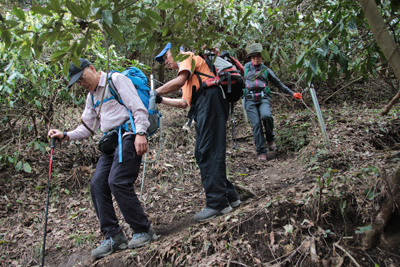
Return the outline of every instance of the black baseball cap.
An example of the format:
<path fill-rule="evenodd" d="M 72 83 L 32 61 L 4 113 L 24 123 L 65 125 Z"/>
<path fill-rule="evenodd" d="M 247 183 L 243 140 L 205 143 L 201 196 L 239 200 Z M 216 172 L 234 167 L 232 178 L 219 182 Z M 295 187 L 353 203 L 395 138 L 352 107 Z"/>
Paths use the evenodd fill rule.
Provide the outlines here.
<path fill-rule="evenodd" d="M 88 60 L 81 58 L 80 59 L 80 67 L 76 67 L 72 62 L 71 60 L 70 64 L 69 73 L 70 81 L 68 87 L 69 88 L 80 78 L 82 74 L 84 69 L 90 65 L 93 65 Z"/>

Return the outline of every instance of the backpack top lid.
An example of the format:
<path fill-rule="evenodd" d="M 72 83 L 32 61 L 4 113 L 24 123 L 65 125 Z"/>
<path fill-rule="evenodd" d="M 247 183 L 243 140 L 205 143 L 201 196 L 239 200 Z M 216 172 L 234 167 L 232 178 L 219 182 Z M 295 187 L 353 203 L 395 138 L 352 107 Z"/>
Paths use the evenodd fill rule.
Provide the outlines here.
<path fill-rule="evenodd" d="M 146 108 L 147 110 L 149 107 L 149 97 L 150 89 L 147 85 L 147 78 L 141 70 L 137 68 L 133 67 L 128 67 L 122 72 L 121 73 L 130 79 L 134 85 L 136 89 L 138 94 Z"/>
<path fill-rule="evenodd" d="M 148 82 L 147 78 L 142 71 L 137 68 L 133 67 L 128 67 L 121 73 L 126 76 L 127 76 L 131 79 L 133 83 L 139 85 L 139 86 L 143 86 L 149 89 L 147 86 L 147 82 Z"/>
<path fill-rule="evenodd" d="M 215 62 L 214 60 L 214 56 L 210 56 L 210 60 L 215 63 L 214 64 L 214 65 L 217 69 L 220 72 L 226 69 L 232 68 L 234 66 L 231 63 L 219 56 L 216 57 Z"/>

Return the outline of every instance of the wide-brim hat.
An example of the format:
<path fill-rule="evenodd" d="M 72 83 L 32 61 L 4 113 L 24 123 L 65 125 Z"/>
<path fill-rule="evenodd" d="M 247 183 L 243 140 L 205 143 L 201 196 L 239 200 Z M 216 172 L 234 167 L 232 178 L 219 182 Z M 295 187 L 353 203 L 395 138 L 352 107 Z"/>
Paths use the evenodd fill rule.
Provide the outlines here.
<path fill-rule="evenodd" d="M 254 43 L 249 46 L 249 50 L 247 55 L 246 58 L 248 59 L 253 56 L 260 54 L 261 55 L 262 50 L 263 52 L 263 48 L 261 44 L 259 43 Z"/>
<path fill-rule="evenodd" d="M 168 43 L 164 48 L 155 58 L 156 61 L 160 63 L 163 63 L 164 61 L 163 57 L 166 52 L 170 49 L 171 49 L 171 43 Z"/>
<path fill-rule="evenodd" d="M 80 65 L 79 67 L 75 66 L 71 61 L 70 64 L 69 73 L 70 81 L 68 87 L 69 88 L 81 77 L 83 72 L 85 68 L 93 64 L 87 60 L 82 58 L 80 58 Z"/>

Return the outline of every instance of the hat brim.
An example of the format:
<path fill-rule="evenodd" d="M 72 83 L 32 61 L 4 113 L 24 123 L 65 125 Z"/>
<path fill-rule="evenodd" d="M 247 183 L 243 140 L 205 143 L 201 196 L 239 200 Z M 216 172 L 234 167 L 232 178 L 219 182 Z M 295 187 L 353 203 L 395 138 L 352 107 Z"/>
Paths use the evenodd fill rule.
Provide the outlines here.
<path fill-rule="evenodd" d="M 163 63 L 164 61 L 163 57 L 165 54 L 171 47 L 170 43 L 168 43 L 164 48 L 155 58 L 156 61 L 160 63 Z"/>
<path fill-rule="evenodd" d="M 261 56 L 261 53 L 259 52 L 255 52 L 247 54 L 246 58 L 248 59 L 252 57 L 252 56 L 259 55 Z"/>
<path fill-rule="evenodd" d="M 82 70 L 81 71 L 77 73 L 73 76 L 72 77 L 69 83 L 68 88 L 69 88 L 82 76 L 84 69 Z"/>

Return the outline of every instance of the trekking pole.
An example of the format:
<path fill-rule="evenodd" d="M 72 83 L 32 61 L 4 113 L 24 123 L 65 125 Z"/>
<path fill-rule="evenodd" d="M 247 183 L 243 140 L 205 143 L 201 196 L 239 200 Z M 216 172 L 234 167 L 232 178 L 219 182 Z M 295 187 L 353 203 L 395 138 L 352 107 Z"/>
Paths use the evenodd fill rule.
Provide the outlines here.
<path fill-rule="evenodd" d="M 245 121 L 246 124 L 248 122 L 248 118 L 247 113 L 245 107 L 245 98 L 243 97 L 241 101 L 242 103 L 243 112 Z"/>
<path fill-rule="evenodd" d="M 142 200 L 142 195 L 144 183 L 145 174 L 146 164 L 147 153 L 145 153 L 145 159 L 143 167 L 142 181 L 141 186 L 140 200 Z"/>
<path fill-rule="evenodd" d="M 47 187 L 47 198 L 46 202 L 45 215 L 44 234 L 43 241 L 42 255 L 42 259 L 41 266 L 43 267 L 44 265 L 45 246 L 46 239 L 47 223 L 47 219 L 49 202 L 49 198 L 51 183 L 51 175 L 52 167 L 53 151 L 55 147 L 55 138 L 52 138 L 51 140 L 51 144 L 50 149 L 51 147 L 51 152 L 49 168 L 48 189 Z"/>
<path fill-rule="evenodd" d="M 145 157 L 143 167 L 142 181 L 141 185 L 141 189 L 140 200 L 142 199 L 142 195 L 144 183 L 145 171 L 147 159 L 147 153 L 145 153 Z M 154 91 L 154 78 L 152 74 L 150 76 L 150 90 L 153 91 Z M 150 107 L 150 104 L 149 105 Z"/>
<path fill-rule="evenodd" d="M 236 133 L 235 126 L 234 109 L 234 103 L 230 103 L 231 111 L 231 116 L 232 132 L 232 147 L 233 149 L 237 149 L 237 144 Z"/>

